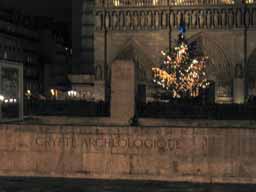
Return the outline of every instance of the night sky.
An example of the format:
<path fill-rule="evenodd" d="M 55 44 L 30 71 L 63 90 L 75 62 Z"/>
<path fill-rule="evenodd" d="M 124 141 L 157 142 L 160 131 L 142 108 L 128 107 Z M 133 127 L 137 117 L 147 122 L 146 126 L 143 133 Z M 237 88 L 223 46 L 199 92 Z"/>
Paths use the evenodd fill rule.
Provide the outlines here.
<path fill-rule="evenodd" d="M 48 16 L 53 17 L 57 20 L 71 22 L 72 8 L 72 0 L 0 0 L 0 6 L 6 8 L 13 8 L 21 10 L 29 14 L 40 16 Z"/>

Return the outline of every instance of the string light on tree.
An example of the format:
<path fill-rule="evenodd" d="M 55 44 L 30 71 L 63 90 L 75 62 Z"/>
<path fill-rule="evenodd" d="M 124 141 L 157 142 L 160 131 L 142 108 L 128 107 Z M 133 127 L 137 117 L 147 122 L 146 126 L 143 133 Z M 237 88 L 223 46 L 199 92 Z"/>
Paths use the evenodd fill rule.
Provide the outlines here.
<path fill-rule="evenodd" d="M 177 98 L 183 97 L 188 95 L 194 97 L 199 96 L 199 90 L 207 88 L 210 84 L 207 78 L 206 69 L 206 65 L 208 62 L 208 57 L 200 56 L 196 56 L 193 54 L 193 50 L 186 41 L 184 34 L 186 30 L 184 24 L 181 24 L 179 28 L 179 33 L 177 43 L 175 47 L 170 50 L 170 52 L 166 51 L 161 51 L 162 61 L 160 67 L 152 68 L 153 78 L 153 82 L 165 89 L 170 91 L 172 97 Z"/>

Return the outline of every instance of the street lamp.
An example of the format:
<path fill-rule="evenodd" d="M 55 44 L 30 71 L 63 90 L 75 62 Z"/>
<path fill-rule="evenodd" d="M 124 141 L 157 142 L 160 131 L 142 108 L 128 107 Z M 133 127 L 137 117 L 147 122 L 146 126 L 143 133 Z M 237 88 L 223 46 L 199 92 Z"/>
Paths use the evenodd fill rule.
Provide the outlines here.
<path fill-rule="evenodd" d="M 0 101 L 1 103 L 4 102 L 5 97 L 2 95 L 0 95 Z"/>
<path fill-rule="evenodd" d="M 73 90 L 69 90 L 71 91 L 68 91 L 68 96 L 71 97 L 76 97 L 77 95 L 77 91 Z"/>
<path fill-rule="evenodd" d="M 32 94 L 31 90 L 28 89 L 25 94 L 28 100 L 30 100 L 30 98 L 32 95 Z"/>
<path fill-rule="evenodd" d="M 55 93 L 54 89 L 51 89 L 50 92 L 51 92 L 51 96 L 54 96 L 55 94 Z"/>
<path fill-rule="evenodd" d="M 50 89 L 51 97 L 52 99 L 56 100 L 58 96 L 58 91 L 55 89 Z"/>

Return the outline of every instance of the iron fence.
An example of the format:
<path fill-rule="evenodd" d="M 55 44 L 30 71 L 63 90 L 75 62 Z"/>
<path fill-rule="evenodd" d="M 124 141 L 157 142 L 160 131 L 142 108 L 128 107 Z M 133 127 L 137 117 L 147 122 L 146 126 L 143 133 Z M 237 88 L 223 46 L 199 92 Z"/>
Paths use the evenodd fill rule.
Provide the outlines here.
<path fill-rule="evenodd" d="M 150 103 L 139 103 L 136 108 L 138 117 L 143 118 L 158 118 L 181 119 L 204 119 L 227 120 L 256 120 L 256 103 L 250 103 L 241 105 L 235 104 L 205 104 L 197 102 L 187 103 L 171 103 L 154 102 Z M 25 115 L 36 116 L 73 116 L 96 117 L 101 117 L 110 116 L 110 103 L 100 102 L 76 101 L 67 101 L 45 100 L 40 101 L 36 100 L 26 100 L 24 103 L 24 111 Z"/>
<path fill-rule="evenodd" d="M 51 116 L 86 116 L 90 117 L 97 116 L 95 117 L 105 116 L 109 116 L 109 104 L 104 102 L 98 102 L 80 101 L 73 100 L 75 101 L 69 101 L 47 100 L 26 100 L 24 103 L 24 109 L 25 115 L 30 115 Z"/>
<path fill-rule="evenodd" d="M 156 103 L 138 104 L 137 108 L 139 117 L 150 118 L 161 118 L 184 119 L 203 119 L 224 120 L 256 120 L 256 104 L 245 104 L 241 105 L 235 104 L 182 104 L 166 103 L 154 102 Z"/>

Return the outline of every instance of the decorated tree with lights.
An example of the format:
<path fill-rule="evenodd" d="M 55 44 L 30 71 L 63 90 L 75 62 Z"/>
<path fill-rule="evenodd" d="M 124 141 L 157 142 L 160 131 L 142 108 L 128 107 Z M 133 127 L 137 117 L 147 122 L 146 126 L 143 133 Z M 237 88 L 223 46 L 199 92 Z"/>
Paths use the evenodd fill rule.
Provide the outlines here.
<path fill-rule="evenodd" d="M 174 98 L 191 97 L 195 97 L 199 95 L 200 90 L 208 87 L 210 83 L 207 79 L 206 69 L 206 65 L 208 61 L 207 57 L 196 54 L 196 52 L 193 47 L 188 44 L 185 38 L 185 25 L 180 24 L 179 33 L 177 41 L 175 46 L 168 51 L 161 51 L 162 57 L 160 67 L 152 68 L 153 76 L 153 82 L 170 92 L 170 96 Z"/>

